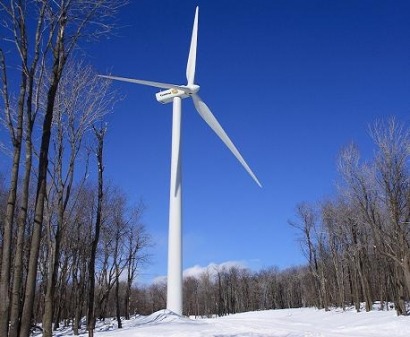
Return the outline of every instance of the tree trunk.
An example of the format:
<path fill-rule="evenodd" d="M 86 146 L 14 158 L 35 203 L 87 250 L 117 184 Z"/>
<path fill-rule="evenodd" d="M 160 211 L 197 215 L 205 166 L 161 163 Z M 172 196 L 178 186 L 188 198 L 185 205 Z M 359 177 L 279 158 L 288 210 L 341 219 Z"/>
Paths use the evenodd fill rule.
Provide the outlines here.
<path fill-rule="evenodd" d="M 372 299 L 371 291 L 369 282 L 367 272 L 365 268 L 365 263 L 362 251 L 361 249 L 358 253 L 357 269 L 361 284 L 364 298 L 365 299 L 366 311 L 367 312 L 371 311 L 373 302 Z"/>
<path fill-rule="evenodd" d="M 119 279 L 120 275 L 118 265 L 116 268 L 116 287 L 115 291 L 116 301 L 116 315 L 117 319 L 118 329 L 122 328 L 122 325 L 120 311 L 120 303 L 119 288 L 120 284 Z"/>
<path fill-rule="evenodd" d="M 79 336 L 79 329 L 81 326 L 81 322 L 83 303 L 83 296 L 85 292 L 85 288 L 84 283 L 85 285 L 86 261 L 81 262 L 80 274 L 80 278 L 75 277 L 73 280 L 75 283 L 75 290 L 74 295 L 75 299 L 74 306 L 74 316 L 73 329 L 74 335 Z"/>
<path fill-rule="evenodd" d="M 2 299 L 0 302 L 0 336 L 7 336 L 8 332 L 9 318 L 9 310 L 10 298 L 9 294 L 11 265 L 12 235 L 13 230 L 12 230 L 14 218 L 14 213 L 16 198 L 17 185 L 20 156 L 20 149 L 15 149 L 13 157 L 13 163 L 8 201 L 7 199 L 6 217 L 4 223 L 3 246 L 1 268 L 0 288 L 0 292 Z"/>
<path fill-rule="evenodd" d="M 51 126 L 53 117 L 54 105 L 57 91 L 62 69 L 62 61 L 58 55 L 54 61 L 52 82 L 48 90 L 47 105 L 46 113 L 44 118 L 38 168 L 38 178 L 35 207 L 35 211 L 33 231 L 31 241 L 27 275 L 26 290 L 24 301 L 20 337 L 28 337 L 30 333 L 30 327 L 33 314 L 33 310 L 36 286 L 38 261 L 43 221 L 44 204 L 46 196 L 47 173 L 48 167 L 48 156 L 51 133 Z"/>
<path fill-rule="evenodd" d="M 128 276 L 127 283 L 125 293 L 125 319 L 128 320 L 130 319 L 130 302 L 131 290 L 132 282 L 130 282 L 130 278 Z"/>
<path fill-rule="evenodd" d="M 94 239 L 91 246 L 91 252 L 88 270 L 88 284 L 89 288 L 88 293 L 88 301 L 87 324 L 88 333 L 89 337 L 94 337 L 95 319 L 94 306 L 95 284 L 95 264 L 97 248 L 99 239 L 102 220 L 103 187 L 103 150 L 105 129 L 98 130 L 94 128 L 95 135 L 98 141 L 97 150 L 98 179 L 98 190 L 97 205 L 95 227 Z"/>
<path fill-rule="evenodd" d="M 18 223 L 17 240 L 14 262 L 13 283 L 11 298 L 10 325 L 9 337 L 17 337 L 19 332 L 21 311 L 21 299 L 23 283 L 23 268 L 24 246 L 24 240 L 26 225 L 27 214 L 29 198 L 29 191 L 30 175 L 32 167 L 32 146 L 31 137 L 32 123 L 26 135 L 26 150 L 25 171 L 22 189 L 22 200 L 17 222 Z"/>
<path fill-rule="evenodd" d="M 406 254 L 403 260 L 402 266 L 403 264 L 403 270 L 405 282 L 407 289 L 408 294 L 410 294 L 410 256 L 407 254 Z"/>
<path fill-rule="evenodd" d="M 63 317 L 67 320 L 68 315 L 68 311 L 67 309 L 71 301 L 66 301 L 66 293 L 67 285 L 69 281 L 68 266 L 69 262 L 69 258 L 66 254 L 66 256 L 63 263 L 61 268 L 58 268 L 61 270 L 58 290 L 59 292 L 55 305 L 56 309 L 54 317 L 54 323 L 53 330 L 56 331 L 60 326 L 61 317 L 64 309 L 65 309 L 66 313 Z M 66 323 L 63 325 L 66 326 Z"/>
<path fill-rule="evenodd" d="M 61 225 L 58 225 L 54 244 L 49 245 L 51 248 L 49 265 L 47 277 L 47 283 L 46 292 L 44 300 L 43 328 L 43 337 L 52 337 L 52 325 L 54 309 L 56 304 L 55 301 L 55 294 L 56 286 L 58 275 L 60 243 L 61 241 Z"/>
<path fill-rule="evenodd" d="M 21 152 L 24 106 L 26 91 L 27 77 L 22 70 L 22 76 L 18 104 L 18 108 L 16 130 L 10 121 L 9 125 L 13 146 L 13 156 L 9 190 L 6 209 L 6 215 L 4 221 L 4 229 L 2 247 L 2 254 L 0 277 L 0 292 L 2 299 L 0 302 L 0 336 L 7 336 L 9 328 L 9 314 L 10 298 L 9 294 L 11 269 L 11 262 L 12 240 L 13 227 L 17 190 Z M 3 90 L 3 94 L 6 102 L 8 102 L 8 97 L 7 81 L 4 56 L 2 50 L 0 50 L 0 66 L 2 70 Z M 6 114 L 11 114 L 9 107 L 6 107 Z"/>

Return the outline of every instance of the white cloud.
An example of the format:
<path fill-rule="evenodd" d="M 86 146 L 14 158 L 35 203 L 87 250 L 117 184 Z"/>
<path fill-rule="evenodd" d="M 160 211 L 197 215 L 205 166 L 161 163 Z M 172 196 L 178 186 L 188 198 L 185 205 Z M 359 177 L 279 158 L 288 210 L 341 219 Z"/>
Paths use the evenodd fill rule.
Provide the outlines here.
<path fill-rule="evenodd" d="M 183 271 L 183 277 L 193 277 L 197 278 L 198 277 L 202 274 L 206 272 L 208 267 L 203 267 L 199 265 L 195 265 L 195 266 L 188 268 Z"/>
<path fill-rule="evenodd" d="M 196 265 L 192 267 L 185 269 L 183 273 L 183 277 L 191 277 L 198 278 L 205 273 L 212 277 L 216 275 L 218 271 L 224 270 L 225 269 L 229 269 L 233 267 L 242 268 L 247 268 L 246 263 L 245 263 L 241 261 L 228 261 L 218 264 L 214 263 L 210 263 L 208 266 L 204 266 Z"/>
<path fill-rule="evenodd" d="M 200 278 L 203 274 L 207 273 L 211 277 L 216 276 L 217 272 L 223 270 L 227 270 L 233 267 L 242 268 L 248 268 L 246 263 L 243 261 L 226 261 L 218 264 L 214 263 L 211 263 L 205 266 L 196 265 L 188 268 L 183 271 L 183 278 L 189 277 Z M 163 275 L 158 277 L 154 278 L 153 283 L 156 284 L 166 283 L 168 277 Z"/>
<path fill-rule="evenodd" d="M 167 279 L 167 276 L 166 276 L 162 275 L 164 276 L 159 276 L 154 278 L 152 282 L 154 284 L 159 284 L 166 283 Z"/>

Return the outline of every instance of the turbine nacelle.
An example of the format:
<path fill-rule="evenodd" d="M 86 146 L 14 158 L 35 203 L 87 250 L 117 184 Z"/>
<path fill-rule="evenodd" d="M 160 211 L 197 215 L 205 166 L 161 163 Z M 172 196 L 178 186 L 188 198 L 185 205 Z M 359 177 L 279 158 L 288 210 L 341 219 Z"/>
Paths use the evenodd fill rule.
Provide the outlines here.
<path fill-rule="evenodd" d="M 185 91 L 173 88 L 167 90 L 161 91 L 155 94 L 157 101 L 163 104 L 166 104 L 172 102 L 175 97 L 179 97 L 183 99 L 189 97 L 189 96 Z"/>
<path fill-rule="evenodd" d="M 182 99 L 189 97 L 194 94 L 196 94 L 199 90 L 200 88 L 201 87 L 195 84 L 191 84 L 193 85 L 181 86 L 176 86 L 172 88 L 165 90 L 156 93 L 156 97 L 157 101 L 163 104 L 166 104 L 172 102 L 175 97 L 179 97 Z"/>

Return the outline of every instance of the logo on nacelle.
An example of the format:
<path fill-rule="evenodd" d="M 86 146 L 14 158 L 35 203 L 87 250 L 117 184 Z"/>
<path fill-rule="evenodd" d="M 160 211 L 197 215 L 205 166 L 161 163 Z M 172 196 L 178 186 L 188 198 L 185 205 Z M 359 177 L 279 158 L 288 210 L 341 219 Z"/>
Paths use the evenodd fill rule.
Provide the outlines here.
<path fill-rule="evenodd" d="M 177 94 L 178 92 L 178 90 L 176 89 L 171 89 L 171 93 L 173 94 Z"/>

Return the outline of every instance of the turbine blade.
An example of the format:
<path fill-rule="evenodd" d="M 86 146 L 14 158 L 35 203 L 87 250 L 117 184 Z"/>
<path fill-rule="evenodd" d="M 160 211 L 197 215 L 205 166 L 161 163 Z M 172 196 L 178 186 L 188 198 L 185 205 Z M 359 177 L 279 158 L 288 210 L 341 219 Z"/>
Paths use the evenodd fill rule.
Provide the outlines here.
<path fill-rule="evenodd" d="M 198 20 L 198 16 L 199 8 L 197 5 L 196 9 L 194 21 L 192 34 L 189 54 L 186 71 L 186 75 L 188 84 L 187 83 L 188 86 L 194 84 L 195 78 L 196 58 L 197 46 L 197 42 Z"/>
<path fill-rule="evenodd" d="M 97 76 L 109 79 L 121 81 L 133 83 L 144 85 L 154 87 L 165 89 L 172 89 L 174 88 L 180 90 L 187 91 L 187 88 L 172 84 L 158 82 L 142 80 L 137 79 L 133 79 L 115 76 L 103 75 L 99 75 Z"/>
<path fill-rule="evenodd" d="M 249 174 L 260 187 L 263 187 L 259 181 L 253 172 L 247 164 L 244 159 L 228 136 L 212 113 L 209 108 L 201 99 L 197 94 L 193 94 L 192 98 L 197 111 L 204 120 L 225 144 L 231 151 L 238 160 Z"/>

